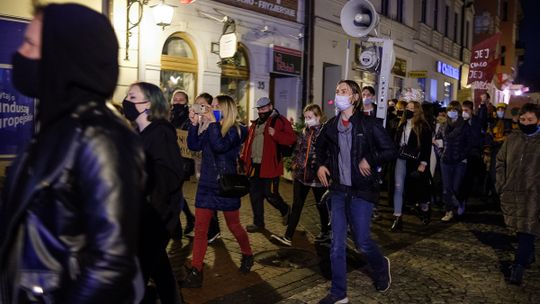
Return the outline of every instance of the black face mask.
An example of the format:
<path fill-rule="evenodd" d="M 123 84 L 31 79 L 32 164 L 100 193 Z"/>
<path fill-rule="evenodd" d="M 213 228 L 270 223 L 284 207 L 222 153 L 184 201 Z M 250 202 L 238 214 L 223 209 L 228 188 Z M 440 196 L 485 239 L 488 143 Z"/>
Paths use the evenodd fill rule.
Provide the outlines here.
<path fill-rule="evenodd" d="M 534 133 L 538 130 L 538 126 L 535 124 L 523 125 L 525 124 L 519 123 L 518 124 L 518 125 L 521 131 L 527 135 L 530 135 Z"/>
<path fill-rule="evenodd" d="M 125 99 L 122 103 L 124 114 L 125 117 L 130 121 L 135 121 L 142 113 L 142 112 L 137 111 L 135 103 L 133 103 Z"/>
<path fill-rule="evenodd" d="M 270 116 L 272 112 L 273 111 L 266 111 L 268 112 L 258 113 L 259 119 L 259 124 L 261 124 L 265 122 Z"/>
<path fill-rule="evenodd" d="M 414 112 L 409 110 L 406 110 L 405 113 L 405 117 L 406 119 L 410 119 L 413 118 L 414 114 Z"/>
<path fill-rule="evenodd" d="M 393 113 L 395 111 L 395 107 L 393 106 L 389 106 L 387 110 L 389 114 L 390 113 Z"/>
<path fill-rule="evenodd" d="M 402 116 L 404 112 L 403 110 L 397 110 L 396 113 L 398 117 L 402 117 Z"/>
<path fill-rule="evenodd" d="M 16 89 L 23 94 L 27 96 L 36 98 L 39 97 L 39 64 L 40 60 L 27 58 L 19 53 L 20 52 L 16 52 L 12 55 L 13 75 L 13 84 Z"/>
<path fill-rule="evenodd" d="M 188 106 L 185 104 L 173 104 L 172 106 L 172 110 L 171 110 L 174 116 L 178 116 L 182 114 L 187 108 Z"/>

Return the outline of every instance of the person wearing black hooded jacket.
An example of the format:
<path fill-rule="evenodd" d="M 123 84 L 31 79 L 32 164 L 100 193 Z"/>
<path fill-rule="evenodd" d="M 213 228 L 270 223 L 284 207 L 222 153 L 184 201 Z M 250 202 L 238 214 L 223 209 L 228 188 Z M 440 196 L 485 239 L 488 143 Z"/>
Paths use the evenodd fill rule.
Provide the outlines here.
<path fill-rule="evenodd" d="M 138 137 L 106 104 L 106 99 L 113 95 L 118 76 L 118 44 L 112 26 L 106 17 L 86 7 L 75 4 L 51 4 L 36 8 L 35 16 L 27 27 L 22 45 L 14 55 L 12 76 L 15 88 L 25 95 L 39 99 L 37 106 L 37 120 L 38 130 L 25 150 L 11 165 L 0 209 L 0 303 L 138 303 L 141 298 L 142 282 L 136 257 L 139 218 L 145 181 L 143 149 Z"/>

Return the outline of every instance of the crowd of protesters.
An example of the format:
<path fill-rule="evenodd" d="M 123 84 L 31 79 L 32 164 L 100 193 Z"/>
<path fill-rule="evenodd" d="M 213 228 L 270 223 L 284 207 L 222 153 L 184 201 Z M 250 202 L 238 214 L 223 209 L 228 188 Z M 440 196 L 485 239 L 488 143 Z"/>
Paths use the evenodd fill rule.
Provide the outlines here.
<path fill-rule="evenodd" d="M 394 211 L 390 232 L 401 232 L 407 203 L 426 226 L 432 221 L 432 209 L 437 203 L 445 208 L 441 222 L 451 222 L 465 213 L 468 198 L 478 189 L 494 203 L 500 203 L 506 224 L 517 233 L 518 247 L 509 280 L 511 284 L 522 284 L 524 270 L 534 261 L 534 240 L 540 233 L 540 119 L 539 105 L 529 104 L 508 110 L 506 104 L 492 105 L 489 94 L 483 94 L 477 108 L 472 101 L 450 101 L 446 108 L 425 102 L 420 89 L 404 89 L 399 99 L 389 101 L 385 120 L 377 117 L 374 87 L 363 87 L 350 79 L 338 82 L 335 93 L 336 116 L 327 118 L 318 104 L 308 104 L 303 110 L 303 127 L 297 133 L 289 120 L 278 112 L 272 100 L 264 96 L 256 101 L 257 118 L 246 127 L 239 119 L 237 102 L 231 96 L 202 93 L 190 104 L 187 92 L 175 89 L 168 101 L 159 86 L 144 82 L 131 83 L 121 107 L 123 118 L 107 105 L 118 80 L 118 43 L 109 21 L 103 16 L 77 4 L 52 4 L 38 8 L 27 29 L 24 42 L 13 57 L 13 83 L 22 94 L 39 98 L 37 122 L 40 128 L 23 154 L 11 165 L 0 207 L 0 303 L 155 303 L 155 293 L 162 303 L 183 303 L 180 288 L 200 288 L 203 283 L 203 266 L 207 246 L 221 236 L 217 213 L 223 213 L 227 226 L 237 240 L 242 255 L 238 270 L 249 274 L 254 263 L 254 252 L 247 234 L 265 232 L 264 200 L 279 211 L 285 234 L 273 234 L 270 239 L 283 246 L 292 246 L 308 193 L 313 191 L 320 219 L 320 234 L 313 239 L 317 243 L 330 243 L 331 289 L 319 303 L 347 303 L 347 239 L 350 235 L 357 249 L 363 252 L 370 267 L 375 291 L 386 292 L 392 284 L 390 262 L 370 235 L 371 222 L 375 219 L 381 190 L 386 190 Z M 183 236 L 193 238 L 192 263 L 185 278 L 175 278 L 166 249 L 170 242 L 181 243 Z M 241 195 L 224 195 L 222 183 L 226 176 L 243 176 L 247 181 L 253 221 L 244 228 L 240 222 Z M 293 202 L 286 203 L 278 191 L 285 158 L 291 156 L 293 177 Z M 193 178 L 198 181 L 193 213 L 181 194 L 184 182 Z M 187 147 L 202 157 L 193 159 L 181 154 L 177 139 L 177 129 L 187 132 Z M 180 212 L 186 215 L 185 229 L 180 222 Z M 67 43 L 76 38 L 80 43 Z"/>

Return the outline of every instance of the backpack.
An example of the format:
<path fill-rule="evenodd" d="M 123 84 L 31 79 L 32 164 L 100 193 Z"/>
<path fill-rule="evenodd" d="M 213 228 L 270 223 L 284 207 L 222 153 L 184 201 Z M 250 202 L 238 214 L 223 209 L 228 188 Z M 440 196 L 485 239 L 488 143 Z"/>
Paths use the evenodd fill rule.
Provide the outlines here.
<path fill-rule="evenodd" d="M 280 160 L 285 157 L 289 157 L 292 156 L 293 152 L 294 152 L 296 143 L 295 143 L 291 145 L 285 145 L 277 144 L 276 154 L 278 159 L 279 160 Z M 276 123 L 277 119 L 283 119 L 280 114 L 273 116 L 270 125 L 270 127 L 274 128 Z"/>

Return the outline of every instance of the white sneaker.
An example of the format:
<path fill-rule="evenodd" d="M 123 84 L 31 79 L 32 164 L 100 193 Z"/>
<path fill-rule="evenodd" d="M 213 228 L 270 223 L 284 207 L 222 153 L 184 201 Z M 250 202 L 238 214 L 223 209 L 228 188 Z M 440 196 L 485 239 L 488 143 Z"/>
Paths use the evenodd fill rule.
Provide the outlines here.
<path fill-rule="evenodd" d="M 446 222 L 451 221 L 454 216 L 452 211 L 447 211 L 445 215 L 441 220 L 441 221 Z"/>
<path fill-rule="evenodd" d="M 219 232 L 217 233 L 212 237 L 209 239 L 208 240 L 208 244 L 210 244 L 214 243 L 217 239 L 221 238 L 221 233 Z"/>
<path fill-rule="evenodd" d="M 291 247 L 292 245 L 292 240 L 285 236 L 282 237 L 277 235 L 272 234 L 271 237 L 274 241 L 275 240 L 281 244 L 286 246 Z"/>

